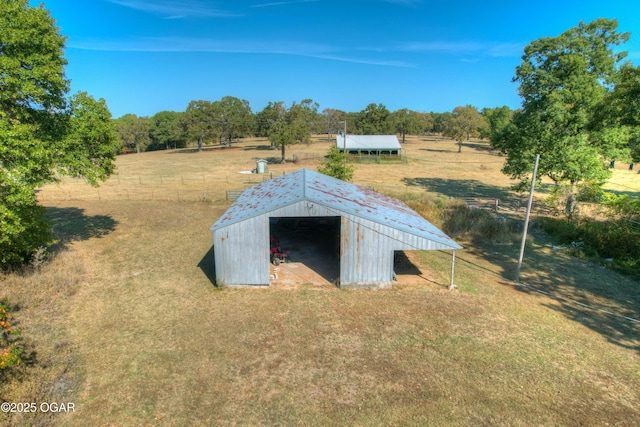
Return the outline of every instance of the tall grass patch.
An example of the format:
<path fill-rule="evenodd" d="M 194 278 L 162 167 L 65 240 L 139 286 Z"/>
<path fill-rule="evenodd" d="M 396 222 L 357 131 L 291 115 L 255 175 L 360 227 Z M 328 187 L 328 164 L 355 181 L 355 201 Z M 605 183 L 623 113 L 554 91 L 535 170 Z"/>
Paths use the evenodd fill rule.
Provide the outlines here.
<path fill-rule="evenodd" d="M 68 402 L 73 401 L 80 380 L 78 377 L 81 371 L 71 338 L 66 328 L 65 321 L 70 301 L 78 290 L 86 275 L 86 267 L 82 257 L 71 251 L 62 251 L 55 255 L 51 261 L 38 268 L 28 268 L 22 271 L 0 276 L 3 286 L 0 292 L 11 302 L 13 326 L 21 331 L 19 342 L 22 352 L 20 356 L 21 362 L 5 370 L 0 370 L 0 400 L 6 402 Z M 29 413 L 0 413 L 0 425 L 50 425 L 58 414 L 37 411 Z"/>
<path fill-rule="evenodd" d="M 419 195 L 411 193 L 397 196 L 415 211 L 455 239 L 474 241 L 479 240 L 483 241 L 510 242 L 517 240 L 520 227 L 520 223 L 508 218 L 486 210 L 470 207 L 462 200 L 426 194 Z"/>
<path fill-rule="evenodd" d="M 564 218 L 544 217 L 539 220 L 540 227 L 551 236 L 556 245 L 568 245 L 573 254 L 604 265 L 617 271 L 630 276 L 636 279 L 640 279 L 640 233 L 634 224 L 624 219 L 618 219 L 606 221 L 583 218 L 577 221 L 570 221 Z"/>

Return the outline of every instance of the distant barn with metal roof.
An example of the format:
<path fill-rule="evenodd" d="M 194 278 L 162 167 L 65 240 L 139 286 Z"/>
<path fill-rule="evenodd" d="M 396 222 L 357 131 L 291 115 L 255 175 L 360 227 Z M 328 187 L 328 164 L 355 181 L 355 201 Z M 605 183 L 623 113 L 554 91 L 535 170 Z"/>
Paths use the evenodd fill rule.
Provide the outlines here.
<path fill-rule="evenodd" d="M 390 154 L 399 155 L 402 148 L 396 135 L 346 135 L 346 147 L 343 135 L 336 135 L 336 147 L 341 151 L 347 151 L 348 153 L 357 154 L 363 153 L 370 154 Z"/>
<path fill-rule="evenodd" d="M 400 201 L 365 188 L 306 169 L 301 170 L 261 183 L 247 189 L 211 228 L 213 232 L 216 281 L 227 286 L 242 286 L 247 285 L 268 286 L 270 282 L 270 219 L 278 218 L 330 217 L 339 219 L 339 229 L 335 237 L 339 242 L 339 260 L 340 264 L 339 287 L 391 287 L 393 276 L 394 251 L 411 250 L 454 250 L 462 248 L 444 233 Z"/>

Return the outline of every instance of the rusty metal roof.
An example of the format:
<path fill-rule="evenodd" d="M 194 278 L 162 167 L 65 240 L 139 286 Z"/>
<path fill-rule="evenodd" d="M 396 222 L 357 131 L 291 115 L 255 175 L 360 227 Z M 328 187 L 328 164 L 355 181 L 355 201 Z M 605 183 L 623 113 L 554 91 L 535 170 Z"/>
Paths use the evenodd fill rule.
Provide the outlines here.
<path fill-rule="evenodd" d="M 401 150 L 401 146 L 396 135 L 347 135 L 346 140 L 346 149 L 355 151 L 362 150 Z M 336 135 L 336 147 L 341 150 L 344 148 L 344 140 L 342 135 Z"/>
<path fill-rule="evenodd" d="M 354 184 L 339 180 L 308 169 L 300 169 L 295 172 L 272 179 L 248 188 L 210 229 L 216 230 L 235 223 L 270 212 L 303 200 L 319 204 L 329 209 L 350 214 L 413 234 L 455 249 L 462 247 L 401 201 Z"/>

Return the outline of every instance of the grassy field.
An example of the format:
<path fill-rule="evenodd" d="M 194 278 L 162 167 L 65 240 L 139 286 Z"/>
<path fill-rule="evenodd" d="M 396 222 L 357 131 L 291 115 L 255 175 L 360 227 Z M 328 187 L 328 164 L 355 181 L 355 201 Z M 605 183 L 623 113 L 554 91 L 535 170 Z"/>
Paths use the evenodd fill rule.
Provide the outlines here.
<path fill-rule="evenodd" d="M 118 157 L 118 174 L 97 190 L 71 179 L 42 189 L 38 196 L 47 209 L 60 239 L 55 258 L 35 272 L 3 276 L 3 292 L 15 305 L 14 318 L 22 333 L 27 359 L 14 378 L 0 378 L 0 400 L 15 402 L 74 402 L 74 413 L 0 414 L 0 424 L 12 425 L 334 425 L 563 425 L 607 425 L 630 426 L 640 425 L 640 324 L 629 319 L 640 319 L 640 284 L 556 250 L 533 228 L 520 286 L 510 281 L 517 257 L 518 241 L 478 242 L 456 235 L 466 249 L 459 252 L 456 267 L 457 292 L 448 290 L 450 254 L 434 252 L 412 253 L 410 259 L 427 272 L 417 281 L 395 283 L 392 290 L 339 290 L 333 287 L 306 285 L 249 290 L 216 289 L 212 284 L 212 238 L 208 229 L 229 205 L 225 190 L 241 189 L 263 178 L 237 172 L 253 169 L 257 158 L 278 157 L 279 152 L 268 150 L 265 141 L 250 139 L 231 149 L 212 148 L 203 152 L 160 152 Z M 356 164 L 355 182 L 404 197 L 499 197 L 501 201 L 520 198 L 509 191 L 510 181 L 499 172 L 503 160 L 481 143 L 467 144 L 459 155 L 455 142 L 415 137 L 406 143 L 407 164 Z M 628 191 L 640 192 L 640 176 L 619 166 L 613 177 Z M 318 158 L 301 162 L 268 165 L 274 176 L 303 167 L 316 168 Z M 329 143 L 317 141 L 309 146 L 293 146 L 286 154 L 325 154 Z M 516 217 L 523 213 L 503 212 Z"/>

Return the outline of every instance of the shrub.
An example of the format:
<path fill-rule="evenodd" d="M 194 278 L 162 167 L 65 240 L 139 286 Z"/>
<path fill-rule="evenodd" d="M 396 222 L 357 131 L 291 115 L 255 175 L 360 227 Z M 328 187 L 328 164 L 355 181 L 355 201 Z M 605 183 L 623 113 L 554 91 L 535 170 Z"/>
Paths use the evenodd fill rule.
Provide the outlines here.
<path fill-rule="evenodd" d="M 340 152 L 339 148 L 332 146 L 329 151 L 326 159 L 318 168 L 318 172 L 345 181 L 351 181 L 354 173 L 354 167 L 347 163 L 347 155 Z"/>
<path fill-rule="evenodd" d="M 12 328 L 10 321 L 11 316 L 9 312 L 9 304 L 7 299 L 0 301 L 0 370 L 5 369 L 18 364 L 21 362 L 20 357 L 22 350 L 15 341 L 15 336 L 21 334 L 19 330 Z"/>
<path fill-rule="evenodd" d="M 540 228 L 548 234 L 553 237 L 554 242 L 557 244 L 568 244 L 573 242 L 582 240 L 582 235 L 577 223 L 563 218 L 556 218 L 544 217 L 539 219 L 538 223 Z"/>
<path fill-rule="evenodd" d="M 41 246 L 46 246 L 54 242 L 50 229 L 50 225 L 44 216 L 45 208 L 37 204 L 35 194 L 28 187 L 8 184 L 0 188 L 0 269 L 8 269 L 21 266 L 30 261 Z"/>
<path fill-rule="evenodd" d="M 481 241 L 510 241 L 518 238 L 515 234 L 517 227 L 512 225 L 512 221 L 499 217 L 492 213 L 481 209 L 473 208 L 468 207 L 465 203 L 451 203 L 446 209 L 444 215 L 443 230 L 453 237 L 466 235 L 474 240 Z"/>
<path fill-rule="evenodd" d="M 610 216 L 636 220 L 640 219 L 640 199 L 632 198 L 628 195 L 625 194 L 619 195 L 607 192 L 603 193 L 602 204 L 608 208 L 610 212 Z"/>
<path fill-rule="evenodd" d="M 585 202 L 600 203 L 603 198 L 604 192 L 602 189 L 602 183 L 584 183 L 579 187 L 577 196 L 577 200 L 581 202 Z"/>
<path fill-rule="evenodd" d="M 633 224 L 625 219 L 617 219 L 606 221 L 600 221 L 584 218 L 579 221 L 569 221 L 565 219 L 547 217 L 540 220 L 540 227 L 551 236 L 555 244 L 570 244 L 574 242 L 583 242 L 582 250 L 580 255 L 592 260 L 601 262 L 605 259 L 613 258 L 613 262 L 606 264 L 617 271 L 635 277 L 640 277 L 640 233 Z"/>

